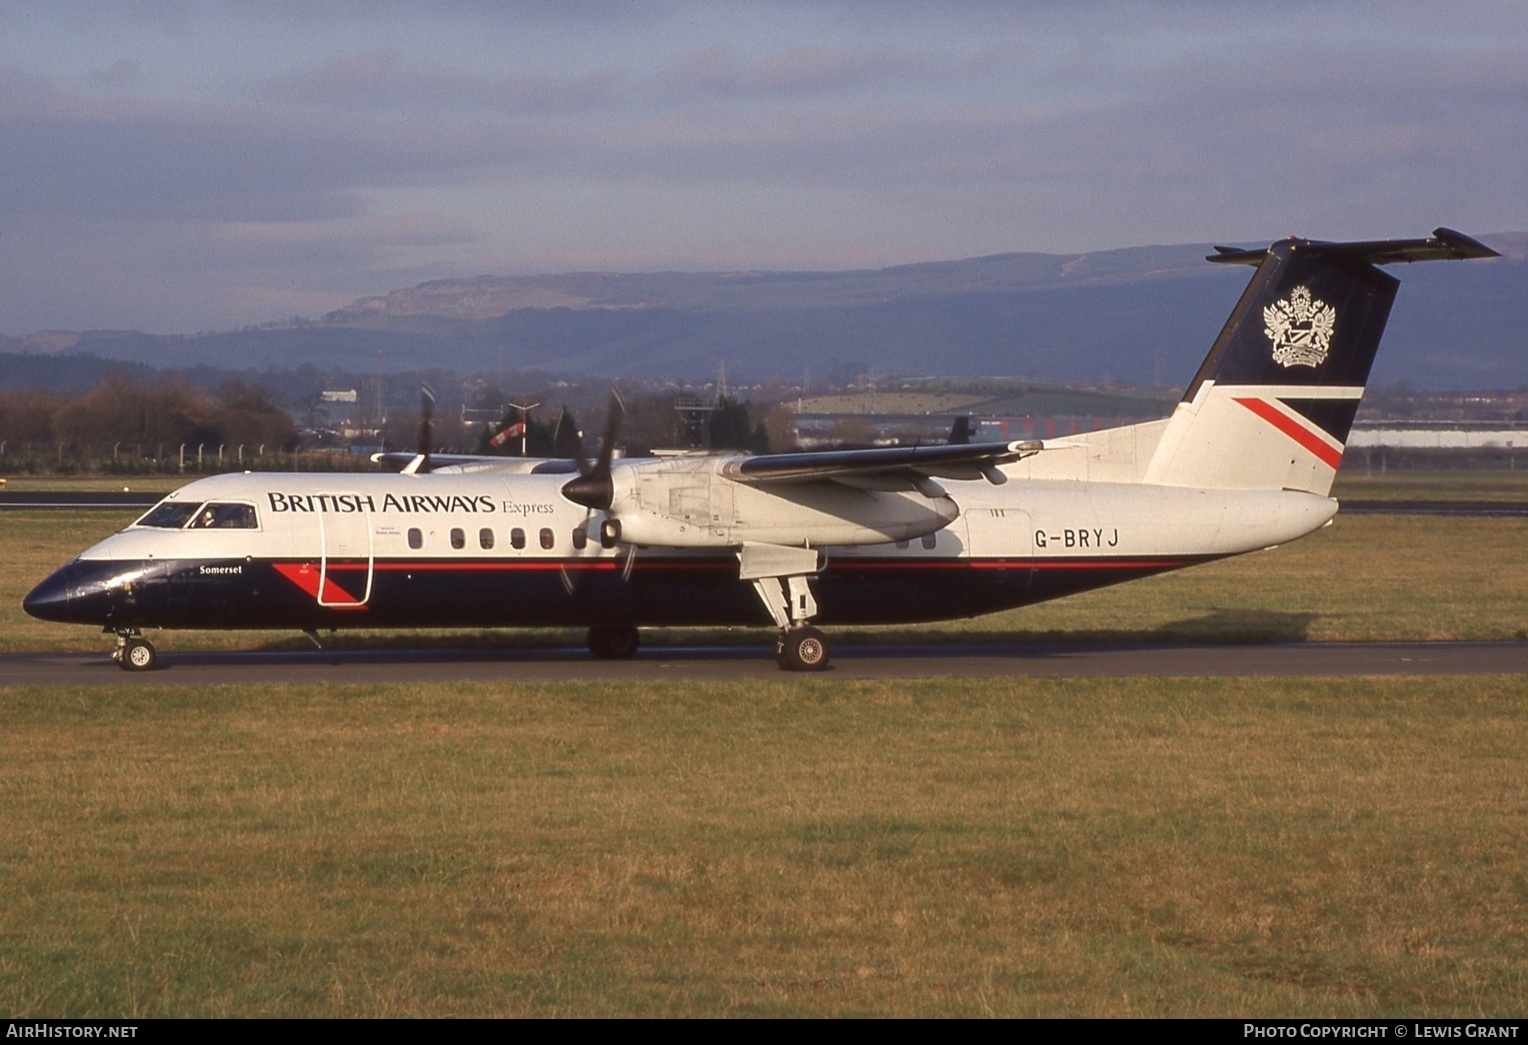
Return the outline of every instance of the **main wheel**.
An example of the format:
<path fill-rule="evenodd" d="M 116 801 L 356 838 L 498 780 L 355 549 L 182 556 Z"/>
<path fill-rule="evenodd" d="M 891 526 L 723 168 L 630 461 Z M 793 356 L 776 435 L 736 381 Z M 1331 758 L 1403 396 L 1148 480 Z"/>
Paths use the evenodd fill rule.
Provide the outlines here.
<path fill-rule="evenodd" d="M 829 644 L 823 634 L 815 628 L 806 626 L 788 631 L 780 640 L 778 659 L 785 670 L 802 671 L 822 671 L 828 667 L 830 656 Z"/>
<path fill-rule="evenodd" d="M 148 671 L 154 668 L 157 658 L 155 648 L 146 640 L 137 637 L 128 639 L 121 651 L 119 665 L 122 669 L 130 671 Z"/>
<path fill-rule="evenodd" d="M 596 626 L 589 629 L 587 644 L 592 655 L 599 659 L 627 659 L 633 657 L 639 646 L 638 630 L 634 627 L 624 626 Z"/>

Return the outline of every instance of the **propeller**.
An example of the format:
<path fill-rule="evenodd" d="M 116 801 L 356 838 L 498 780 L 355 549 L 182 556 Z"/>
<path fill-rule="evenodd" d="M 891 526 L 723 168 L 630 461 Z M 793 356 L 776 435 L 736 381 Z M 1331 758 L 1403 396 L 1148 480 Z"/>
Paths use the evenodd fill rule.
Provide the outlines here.
<path fill-rule="evenodd" d="M 614 450 L 626 408 L 617 391 L 612 389 L 608 407 L 605 428 L 594 460 L 590 461 L 584 456 L 582 442 L 570 423 L 564 427 L 559 420 L 559 454 L 565 444 L 580 473 L 562 486 L 563 496 L 587 509 L 585 526 L 595 510 L 609 513 L 614 499 L 614 486 L 611 470 Z M 603 548 L 614 548 L 620 541 L 620 519 L 608 517 L 601 522 L 598 538 Z M 627 547 L 621 569 L 622 580 L 628 579 L 634 566 L 635 548 Z M 563 582 L 571 595 L 574 589 L 573 581 L 564 570 Z"/>
<path fill-rule="evenodd" d="M 401 470 L 403 474 L 413 474 L 429 471 L 429 461 L 431 449 L 433 408 L 435 404 L 435 395 L 432 388 L 427 384 L 421 384 L 420 424 L 418 450 L 416 457 Z"/>
<path fill-rule="evenodd" d="M 562 486 L 562 493 L 568 499 L 591 510 L 609 511 L 614 497 L 614 487 L 611 475 L 611 464 L 617 436 L 624 413 L 624 405 L 618 394 L 612 389 L 605 427 L 595 461 L 591 463 L 583 457 L 581 443 L 574 458 L 580 474 Z M 575 432 L 572 439 L 578 440 Z"/>
<path fill-rule="evenodd" d="M 556 456 L 580 462 L 583 456 L 581 443 L 575 421 L 565 404 L 561 410 L 554 425 L 553 438 L 553 448 Z"/>

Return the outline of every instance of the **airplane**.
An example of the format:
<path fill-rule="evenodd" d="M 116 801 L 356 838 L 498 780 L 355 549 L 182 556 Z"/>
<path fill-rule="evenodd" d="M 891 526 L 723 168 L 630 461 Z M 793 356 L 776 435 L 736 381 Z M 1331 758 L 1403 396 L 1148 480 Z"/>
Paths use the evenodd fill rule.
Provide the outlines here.
<path fill-rule="evenodd" d="M 1209 262 L 1255 266 L 1251 279 L 1173 413 L 1164 419 L 1053 439 L 773 454 L 617 458 L 618 399 L 594 459 L 431 458 L 427 438 L 400 472 L 371 474 L 224 474 L 191 482 L 39 583 L 24 599 L 25 612 L 46 620 L 96 625 L 118 637 L 114 657 L 125 670 L 151 670 L 158 661 L 144 628 L 298 629 L 318 642 L 318 631 L 362 628 L 578 626 L 596 658 L 630 658 L 639 648 L 639 626 L 775 626 L 775 657 L 783 670 L 820 671 L 830 664 L 830 645 L 819 625 L 914 623 L 977 616 L 1283 544 L 1328 525 L 1339 506 L 1328 494 L 1400 281 L 1379 268 L 1399 262 L 1497 257 L 1496 251 L 1461 233 L 1441 227 L 1426 239 L 1337 242 L 1290 238 L 1261 249 L 1217 247 Z"/>

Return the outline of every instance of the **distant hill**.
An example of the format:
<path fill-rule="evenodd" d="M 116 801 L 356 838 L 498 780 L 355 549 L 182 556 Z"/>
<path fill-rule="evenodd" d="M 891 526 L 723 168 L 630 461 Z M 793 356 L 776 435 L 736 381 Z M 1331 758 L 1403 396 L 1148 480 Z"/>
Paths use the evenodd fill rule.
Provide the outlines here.
<path fill-rule="evenodd" d="M 1210 244 L 1193 244 L 1062 255 L 1020 253 L 862 271 L 620 274 L 596 273 L 445 280 L 367 298 L 315 321 L 185 336 L 158 336 L 124 331 L 58 332 L 0 340 L 0 351 L 80 352 L 163 367 L 214 365 L 231 368 L 314 367 L 370 371 L 380 356 L 388 371 L 432 366 L 461 373 L 537 369 L 570 374 L 697 378 L 713 374 L 721 359 L 735 379 L 781 376 L 793 382 L 809 369 L 815 380 L 849 378 L 869 370 L 882 374 L 1012 375 L 1046 381 L 1114 381 L 1180 384 L 1193 372 L 1233 306 L 1250 270 L 1204 263 Z M 1528 385 L 1528 357 L 1521 332 L 1528 328 L 1528 233 L 1481 237 L 1507 255 L 1498 261 L 1392 267 L 1404 283 L 1374 378 L 1377 383 L 1407 381 L 1419 388 L 1502 388 Z"/>
<path fill-rule="evenodd" d="M 46 388 L 61 392 L 77 393 L 90 390 L 103 375 L 124 373 L 140 378 L 152 377 L 153 369 L 143 364 L 103 358 L 95 355 L 61 352 L 56 354 L 0 351 L 0 391 L 15 391 L 36 388 Z"/>

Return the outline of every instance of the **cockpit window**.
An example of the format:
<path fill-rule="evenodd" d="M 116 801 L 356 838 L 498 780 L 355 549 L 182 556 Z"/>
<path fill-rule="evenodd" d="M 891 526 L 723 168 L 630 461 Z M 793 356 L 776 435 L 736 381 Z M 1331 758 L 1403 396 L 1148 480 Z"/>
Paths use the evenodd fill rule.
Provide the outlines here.
<path fill-rule="evenodd" d="M 161 503 L 151 510 L 134 525 L 140 526 L 179 529 L 195 514 L 202 502 L 175 502 L 167 501 Z"/>
<path fill-rule="evenodd" d="M 206 504 L 197 514 L 191 528 L 196 529 L 212 528 L 221 529 L 254 529 L 257 525 L 254 507 L 246 504 L 213 502 Z"/>

